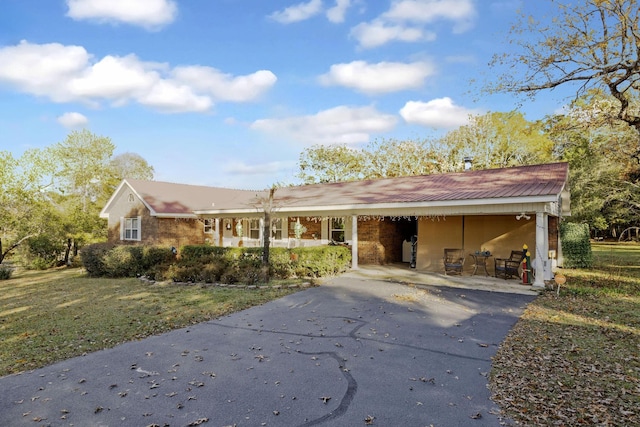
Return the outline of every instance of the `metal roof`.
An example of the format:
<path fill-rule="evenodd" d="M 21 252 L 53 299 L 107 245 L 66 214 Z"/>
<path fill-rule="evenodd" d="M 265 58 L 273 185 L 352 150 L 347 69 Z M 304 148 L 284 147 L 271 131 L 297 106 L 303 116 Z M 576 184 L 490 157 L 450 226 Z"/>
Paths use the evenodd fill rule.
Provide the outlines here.
<path fill-rule="evenodd" d="M 451 173 L 308 185 L 278 188 L 275 194 L 275 201 L 281 210 L 307 208 L 311 210 L 329 206 L 400 205 L 413 205 L 428 202 L 438 203 L 442 202 L 463 204 L 485 200 L 538 198 L 542 197 L 557 198 L 565 189 L 568 177 L 568 163 L 547 164 Z M 228 212 L 229 213 L 252 210 L 258 212 L 261 199 L 266 197 L 268 191 L 255 191 L 169 183 L 155 181 L 125 180 L 151 209 L 153 214 L 172 216 Z M 110 201 L 102 212 L 108 212 Z"/>

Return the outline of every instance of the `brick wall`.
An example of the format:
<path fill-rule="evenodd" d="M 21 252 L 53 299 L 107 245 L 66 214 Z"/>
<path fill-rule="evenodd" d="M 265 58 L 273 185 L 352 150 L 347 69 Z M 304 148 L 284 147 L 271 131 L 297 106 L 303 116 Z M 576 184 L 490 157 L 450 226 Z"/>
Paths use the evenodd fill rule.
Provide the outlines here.
<path fill-rule="evenodd" d="M 371 220 L 358 222 L 358 262 L 362 264 L 384 264 L 402 261 L 402 244 L 404 240 L 403 231 L 403 224 L 387 219 L 383 221 Z"/>

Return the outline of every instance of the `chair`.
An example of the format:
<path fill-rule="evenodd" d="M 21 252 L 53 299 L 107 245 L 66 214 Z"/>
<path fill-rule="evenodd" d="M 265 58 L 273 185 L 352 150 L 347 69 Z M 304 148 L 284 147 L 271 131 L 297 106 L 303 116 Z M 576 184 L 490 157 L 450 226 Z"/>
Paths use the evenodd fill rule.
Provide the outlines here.
<path fill-rule="evenodd" d="M 465 255 L 463 249 L 446 248 L 444 251 L 444 259 L 443 257 L 445 272 L 445 276 L 449 273 L 453 274 L 457 274 L 461 275 L 463 268 L 465 259 Z"/>
<path fill-rule="evenodd" d="M 495 277 L 503 277 L 505 280 L 512 277 L 519 278 L 520 276 L 519 268 L 525 256 L 525 251 L 516 251 L 512 250 L 509 258 L 495 258 Z"/>

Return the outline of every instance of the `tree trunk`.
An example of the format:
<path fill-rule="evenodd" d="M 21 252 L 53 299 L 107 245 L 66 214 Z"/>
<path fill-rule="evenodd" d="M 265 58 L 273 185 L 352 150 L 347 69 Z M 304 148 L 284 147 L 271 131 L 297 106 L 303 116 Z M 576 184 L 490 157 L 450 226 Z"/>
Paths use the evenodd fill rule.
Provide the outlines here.
<path fill-rule="evenodd" d="M 72 245 L 72 239 L 70 238 L 67 239 L 67 244 L 65 252 L 64 261 L 64 265 L 69 265 L 69 258 Z"/>

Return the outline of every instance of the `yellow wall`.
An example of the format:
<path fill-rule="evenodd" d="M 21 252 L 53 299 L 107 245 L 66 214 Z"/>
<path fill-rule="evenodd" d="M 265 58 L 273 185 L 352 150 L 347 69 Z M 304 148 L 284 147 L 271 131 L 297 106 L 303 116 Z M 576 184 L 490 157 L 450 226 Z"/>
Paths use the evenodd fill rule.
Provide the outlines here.
<path fill-rule="evenodd" d="M 535 216 L 529 220 L 516 220 L 514 215 L 494 215 L 490 216 L 455 216 L 444 219 L 420 219 L 418 225 L 417 269 L 444 273 L 443 260 L 444 248 L 463 248 L 467 254 L 473 253 L 477 250 L 489 250 L 494 257 L 508 257 L 512 250 L 522 250 L 523 244 L 527 244 L 532 252 L 535 247 Z M 473 259 L 467 255 L 464 272 L 472 272 Z M 493 274 L 493 257 L 488 260 L 489 273 Z"/>

